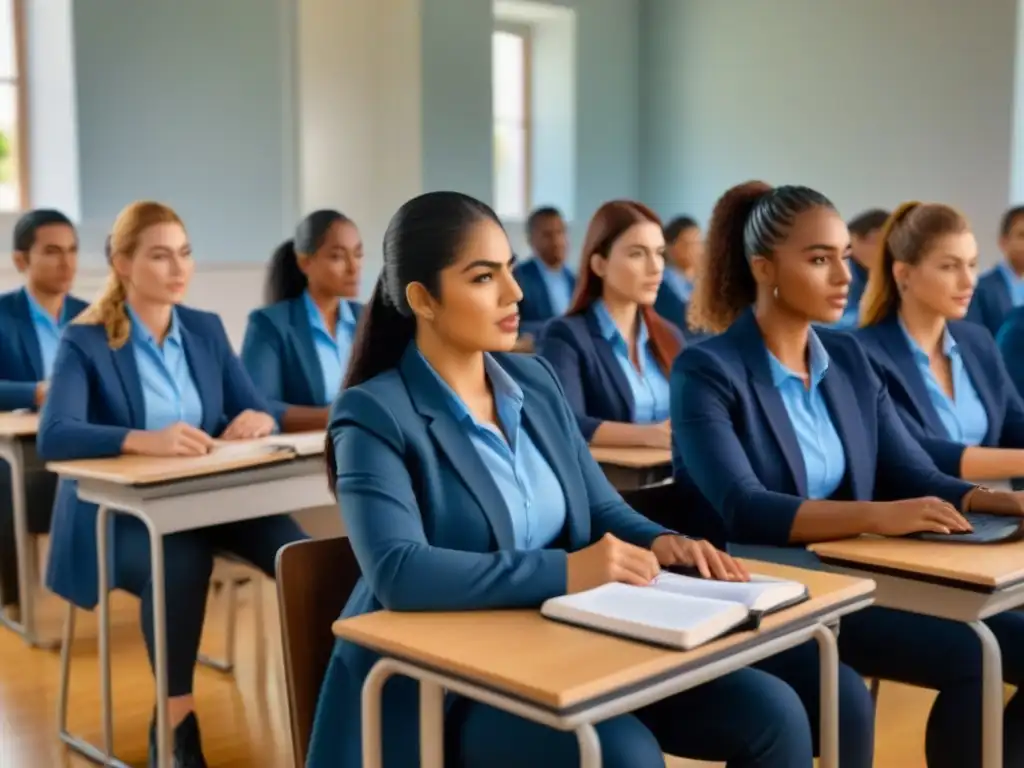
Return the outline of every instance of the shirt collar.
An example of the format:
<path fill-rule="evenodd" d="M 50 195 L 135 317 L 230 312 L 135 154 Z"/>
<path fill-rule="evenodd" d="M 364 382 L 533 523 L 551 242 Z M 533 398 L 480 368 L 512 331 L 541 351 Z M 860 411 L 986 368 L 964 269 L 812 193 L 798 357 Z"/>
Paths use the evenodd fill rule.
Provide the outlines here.
<path fill-rule="evenodd" d="M 28 303 L 30 315 L 34 323 L 42 323 L 59 328 L 62 328 L 66 323 L 65 313 L 66 303 L 66 297 L 62 304 L 59 319 L 55 319 L 50 313 L 46 311 L 27 288 L 22 289 Z"/>
<path fill-rule="evenodd" d="M 898 321 L 900 327 L 915 359 L 919 363 L 928 363 L 930 360 L 930 356 L 918 343 L 905 326 L 901 316 Z M 958 346 L 947 325 L 943 328 L 942 345 L 943 354 L 950 359 L 959 356 Z"/>
<path fill-rule="evenodd" d="M 828 354 L 815 331 L 811 328 L 808 335 L 808 354 L 810 381 L 812 388 L 818 386 L 829 368 L 829 359 Z M 775 355 L 768 351 L 769 366 L 774 386 L 778 387 L 784 382 L 790 379 L 802 381 L 802 377 L 781 363 Z"/>
<path fill-rule="evenodd" d="M 131 322 L 131 331 L 133 338 L 142 343 L 158 348 L 162 346 L 161 344 L 140 319 L 130 304 L 125 303 L 125 307 Z M 181 346 L 181 338 L 180 321 L 177 314 L 176 308 L 172 308 L 170 327 L 164 341 L 169 341 L 176 345 Z"/>
<path fill-rule="evenodd" d="M 602 337 L 614 345 L 619 345 L 628 349 L 628 345 L 622 335 L 611 316 L 603 299 L 597 299 L 592 306 Z M 637 343 L 638 349 L 643 349 L 649 341 L 648 330 L 641 314 L 638 311 L 637 320 Z"/>
<path fill-rule="evenodd" d="M 302 295 L 308 318 L 312 327 L 323 331 L 329 336 L 334 336 L 327 329 L 323 316 L 319 308 L 313 300 L 307 289 Z M 350 328 L 356 324 L 355 316 L 349 301 L 343 299 L 339 302 L 338 315 L 338 325 Z"/>
<path fill-rule="evenodd" d="M 1003 276 L 1011 287 L 1019 285 L 1024 282 L 1007 262 L 1004 260 L 999 262 L 998 269 L 1002 272 Z"/>
<path fill-rule="evenodd" d="M 505 416 L 514 417 L 517 421 L 522 408 L 524 397 L 521 387 L 497 362 L 491 355 L 484 353 L 485 373 L 493 389 L 499 416 L 504 422 Z M 418 349 L 417 351 L 423 363 L 434 377 L 446 396 L 446 400 L 456 420 L 461 421 L 470 420 L 475 426 L 481 426 L 460 397 L 436 371 Z M 506 429 L 517 425 L 505 423 Z"/>

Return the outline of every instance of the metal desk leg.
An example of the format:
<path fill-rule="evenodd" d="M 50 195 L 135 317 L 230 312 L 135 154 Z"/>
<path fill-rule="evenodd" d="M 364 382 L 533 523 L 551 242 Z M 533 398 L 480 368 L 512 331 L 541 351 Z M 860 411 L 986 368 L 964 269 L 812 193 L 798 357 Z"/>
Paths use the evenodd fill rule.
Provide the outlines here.
<path fill-rule="evenodd" d="M 980 639 L 982 654 L 982 768 L 1003 768 L 1003 684 L 1001 650 L 991 629 L 982 620 L 968 623 Z"/>
<path fill-rule="evenodd" d="M 375 663 L 364 681 L 361 696 L 361 716 L 362 768 L 383 768 L 382 719 L 382 693 L 385 682 L 394 674 L 386 659 L 380 659 Z"/>
<path fill-rule="evenodd" d="M 140 517 L 149 530 L 151 554 L 151 572 L 153 596 L 154 663 L 157 705 L 157 742 L 158 768 L 171 768 L 172 764 L 168 704 L 168 663 L 165 579 L 163 537 L 147 517 Z"/>
<path fill-rule="evenodd" d="M 839 768 L 839 723 L 838 678 L 839 659 L 836 636 L 832 629 L 824 625 L 818 625 L 815 630 L 815 635 L 819 648 L 820 678 L 820 715 L 819 762 L 820 768 Z"/>
<path fill-rule="evenodd" d="M 109 581 L 110 581 L 108 551 L 108 524 L 111 518 L 107 506 L 101 505 L 97 509 L 96 526 L 98 582 L 98 646 L 100 665 L 100 679 L 102 722 L 102 755 L 108 758 L 113 756 L 113 730 L 111 676 Z"/>
<path fill-rule="evenodd" d="M 420 680 L 419 684 L 420 710 L 420 745 L 421 757 L 420 762 L 421 768 L 444 768 L 444 689 L 438 684 Z"/>
<path fill-rule="evenodd" d="M 602 756 L 600 742 L 594 726 L 588 723 L 578 726 L 575 732 L 578 740 L 580 756 L 580 768 L 602 768 Z"/>

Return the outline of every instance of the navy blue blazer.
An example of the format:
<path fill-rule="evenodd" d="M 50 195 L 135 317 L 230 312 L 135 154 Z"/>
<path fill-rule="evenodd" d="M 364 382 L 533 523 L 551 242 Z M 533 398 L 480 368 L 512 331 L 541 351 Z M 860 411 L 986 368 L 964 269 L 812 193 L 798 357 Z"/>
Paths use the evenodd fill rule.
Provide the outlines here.
<path fill-rule="evenodd" d="M 996 337 L 996 342 L 1009 377 L 1019 394 L 1024 398 L 1024 306 L 1012 310 L 1001 327 Z"/>
<path fill-rule="evenodd" d="M 31 315 L 28 300 L 22 288 L 0 295 L 0 327 L 3 331 L 0 335 L 0 411 L 9 411 L 21 409 L 35 409 L 35 390 L 37 383 L 45 379 L 41 352 Z M 74 317 L 83 311 L 89 304 L 69 294 L 65 299 L 65 317 Z"/>
<path fill-rule="evenodd" d="M 635 419 L 635 405 L 631 389 L 611 344 L 602 334 L 599 322 L 591 308 L 582 313 L 562 317 L 550 322 L 545 329 L 538 351 L 553 367 L 585 439 L 589 442 L 597 428 L 605 421 L 632 423 Z M 679 342 L 683 343 L 682 335 L 676 331 Z"/>
<path fill-rule="evenodd" d="M 338 502 L 362 575 L 344 611 L 343 618 L 383 609 L 403 611 L 454 611 L 538 607 L 545 599 L 566 593 L 567 552 L 579 550 L 608 533 L 645 548 L 667 531 L 631 509 L 608 482 L 577 430 L 556 378 L 546 362 L 527 354 L 495 354 L 495 359 L 523 389 L 523 425 L 559 478 L 567 508 L 565 530 L 554 548 L 528 551 L 516 550 L 509 511 L 464 428 L 454 417 L 442 388 L 411 344 L 397 367 L 343 393 L 333 406 L 329 430 L 336 452 Z M 378 655 L 347 641 L 338 640 L 322 686 L 307 765 L 311 768 L 358 768 L 361 764 L 360 735 L 360 694 L 362 682 Z M 384 733 L 397 726 L 402 740 L 385 739 L 386 765 L 418 765 L 417 688 L 410 680 L 389 681 L 384 699 Z"/>
<path fill-rule="evenodd" d="M 547 322 L 553 319 L 555 315 L 541 271 L 542 268 L 535 257 L 524 261 L 515 268 L 513 275 L 523 292 L 523 296 L 518 305 L 521 332 L 539 337 Z M 573 290 L 576 282 L 575 277 L 567 273 Z"/>
<path fill-rule="evenodd" d="M 687 343 L 692 344 L 709 337 L 710 334 L 691 329 L 688 325 L 686 319 L 688 308 L 688 303 L 679 298 L 675 291 L 663 281 L 659 289 L 653 309 L 664 319 L 678 329 Z"/>
<path fill-rule="evenodd" d="M 128 432 L 145 429 L 145 403 L 135 359 L 133 339 L 116 351 L 109 346 L 103 325 L 73 324 L 66 328 L 59 346 L 48 395 L 42 411 L 37 439 L 37 451 L 46 462 L 118 456 Z M 233 418 L 245 410 L 269 412 L 268 402 L 260 395 L 232 349 L 221 320 L 218 315 L 178 305 L 177 312 L 185 354 L 203 405 L 202 430 L 213 436 L 218 436 Z M 97 550 L 95 523 L 97 505 L 78 500 L 76 482 L 61 481 L 54 507 L 46 584 L 53 592 L 86 609 L 95 606 L 98 597 Z"/>
<path fill-rule="evenodd" d="M 951 440 L 928 394 L 925 381 L 914 360 L 911 348 L 894 314 L 880 323 L 858 330 L 857 335 L 875 366 L 908 430 L 922 446 L 943 473 L 960 477 L 963 452 L 967 446 Z M 1015 389 L 995 343 L 990 334 L 976 324 L 964 321 L 951 321 L 946 325 L 955 340 L 966 370 L 988 415 L 988 430 L 981 444 L 985 446 L 1013 448 L 1024 448 L 1024 403 Z"/>
<path fill-rule="evenodd" d="M 987 328 L 992 336 L 996 335 L 1010 312 L 1014 309 L 1010 292 L 1000 268 L 994 267 L 981 275 L 976 286 L 966 319 Z"/>
<path fill-rule="evenodd" d="M 241 360 L 260 392 L 272 402 L 278 416 L 290 405 L 321 407 L 330 405 L 338 393 L 324 392 L 323 374 L 304 300 L 300 297 L 279 302 L 250 313 L 241 353 Z M 362 304 L 349 302 L 357 322 L 362 310 Z"/>
<path fill-rule="evenodd" d="M 725 333 L 684 351 L 674 364 L 671 380 L 672 400 L 673 468 L 684 495 L 693 496 L 705 515 L 718 514 L 729 542 L 788 546 L 793 519 L 806 497 L 806 472 L 797 438 L 782 399 L 772 380 L 767 351 L 753 312 L 748 309 Z M 972 485 L 941 473 L 904 426 L 885 387 L 856 338 L 846 331 L 815 329 L 829 356 L 829 367 L 822 380 L 823 394 L 846 453 L 847 473 L 837 497 L 862 501 L 938 496 L 958 506 Z"/>

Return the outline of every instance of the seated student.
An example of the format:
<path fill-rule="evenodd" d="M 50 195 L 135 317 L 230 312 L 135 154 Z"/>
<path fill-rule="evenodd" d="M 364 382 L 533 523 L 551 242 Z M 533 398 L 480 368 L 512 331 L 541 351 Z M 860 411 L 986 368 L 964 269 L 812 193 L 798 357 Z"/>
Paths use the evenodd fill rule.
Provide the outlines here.
<path fill-rule="evenodd" d="M 580 266 L 580 288 L 567 316 L 548 323 L 539 351 L 553 366 L 585 438 L 593 446 L 670 447 L 668 370 L 683 344 L 681 333 L 652 309 L 663 277 L 665 242 L 657 215 L 647 207 L 633 201 L 612 201 L 600 206 L 588 226 Z"/>
<path fill-rule="evenodd" d="M 847 224 L 851 239 L 848 266 L 851 273 L 851 279 L 846 307 L 840 320 L 832 327 L 848 329 L 857 327 L 859 306 L 868 280 L 869 271 L 879 247 L 881 232 L 889 216 L 887 211 L 880 209 L 871 209 L 859 215 Z"/>
<path fill-rule="evenodd" d="M 342 614 L 347 617 L 378 610 L 433 611 L 539 607 L 545 599 L 611 582 L 645 585 L 663 564 L 707 562 L 720 579 L 744 580 L 742 567 L 706 542 L 683 538 L 647 520 L 624 503 L 590 455 L 550 368 L 535 356 L 507 354 L 518 337 L 516 303 L 522 295 L 511 273 L 511 248 L 495 214 L 481 202 L 454 192 L 435 192 L 408 201 L 393 218 L 385 236 L 383 269 L 360 329 L 344 392 L 332 409 L 327 468 L 363 575 Z M 808 644 L 764 663 L 765 668 L 802 671 L 809 681 L 797 694 L 782 680 L 760 669 L 745 669 L 627 715 L 614 717 L 597 725 L 605 768 L 664 766 L 662 751 L 746 767 L 810 768 L 818 695 L 816 645 Z M 452 694 L 445 718 L 447 760 L 464 768 L 579 764 L 576 735 L 554 730 Z M 311 768 L 355 768 L 360 765 L 360 694 L 364 678 L 376 659 L 375 653 L 344 640 L 338 642 L 321 689 L 307 765 Z M 384 766 L 392 768 L 418 765 L 418 713 L 416 684 L 398 678 L 386 684 L 383 719 Z M 843 668 L 840 738 L 844 768 L 871 765 L 873 712 L 862 680 Z"/>
<path fill-rule="evenodd" d="M 999 264 L 982 274 L 978 282 L 966 319 L 984 326 L 995 336 L 1012 310 L 1024 304 L 1024 206 L 1016 206 L 1006 211 L 1001 219 L 999 246 L 1005 257 Z"/>
<path fill-rule="evenodd" d="M 569 307 L 575 288 L 575 276 L 565 264 L 568 244 L 565 220 L 559 211 L 552 207 L 542 207 L 532 211 L 527 220 L 527 238 L 534 257 L 524 261 L 517 266 L 514 273 L 523 293 L 523 298 L 519 305 L 521 334 L 532 336 L 535 342 L 548 321 L 565 313 Z"/>
<path fill-rule="evenodd" d="M 978 481 L 1024 476 L 1024 405 L 1007 373 L 997 346 L 986 329 L 962 320 L 969 306 L 976 278 L 978 246 L 966 219 L 956 210 L 941 204 L 906 203 L 896 210 L 887 226 L 877 270 L 873 270 L 864 299 L 858 336 L 877 369 L 904 423 L 943 473 Z"/>
<path fill-rule="evenodd" d="M 60 334 L 67 323 L 86 307 L 86 303 L 69 294 L 77 269 L 78 237 L 72 222 L 57 210 L 39 209 L 24 214 L 16 223 L 13 236 L 13 260 L 17 271 L 25 276 L 25 287 L 0 295 L 0 407 L 0 411 L 37 410 L 45 400 Z M 19 587 L 10 467 L 0 461 L 0 609 L 16 620 L 18 612 Z M 49 531 L 56 480 L 51 473 L 40 470 L 25 472 L 26 505 L 30 533 L 43 534 Z"/>
<path fill-rule="evenodd" d="M 265 299 L 267 306 L 250 314 L 241 354 L 242 361 L 260 392 L 282 411 L 282 428 L 286 431 L 322 430 L 326 427 L 329 405 L 338 394 L 349 356 L 356 326 L 362 306 L 351 298 L 358 294 L 364 246 L 354 222 L 333 210 L 317 210 L 299 222 L 294 238 L 279 246 L 272 258 L 266 284 Z"/>
<path fill-rule="evenodd" d="M 696 268 L 700 262 L 703 249 L 703 237 L 697 221 L 688 216 L 681 216 L 672 220 L 663 230 L 666 245 L 665 254 L 665 268 L 662 281 L 654 306 L 655 311 L 662 317 L 677 327 L 689 344 L 699 340 L 705 336 L 691 329 L 686 321 L 687 309 L 692 291 Z"/>
<path fill-rule="evenodd" d="M 849 332 L 812 328 L 811 323 L 834 323 L 844 311 L 850 276 L 844 261 L 850 238 L 842 220 L 825 196 L 804 187 L 774 187 L 750 181 L 728 191 L 716 205 L 709 231 L 707 264 L 690 309 L 696 322 L 722 334 L 683 352 L 672 371 L 673 460 L 677 483 L 709 513 L 720 516 L 730 542 L 777 547 L 778 559 L 790 559 L 806 543 L 866 534 L 898 536 L 919 531 L 950 532 L 970 529 L 960 510 L 1020 515 L 1024 510 L 1019 496 L 987 490 L 940 473 L 907 431 L 857 339 Z M 841 659 L 865 676 L 899 681 L 939 691 L 928 722 L 926 752 L 929 768 L 976 766 L 981 744 L 981 652 L 977 635 L 967 624 L 883 608 L 871 608 L 843 619 L 839 642 Z M 1012 684 L 1024 683 L 1024 614 L 1009 612 L 986 620 L 1003 649 L 1004 677 Z M 1018 695 L 1005 707 L 1005 765 L 1024 765 L 1024 697 Z"/>
<path fill-rule="evenodd" d="M 46 460 L 70 460 L 130 454 L 148 456 L 198 456 L 210 451 L 214 436 L 224 440 L 252 438 L 272 433 L 276 423 L 231 348 L 221 321 L 216 315 L 179 305 L 193 271 L 192 252 L 182 222 L 172 210 L 157 202 L 136 202 L 124 209 L 113 224 L 111 270 L 107 290 L 63 333 L 37 438 L 39 454 Z M 164 537 L 166 612 L 168 619 L 169 704 L 175 765 L 205 768 L 192 694 L 192 685 L 214 555 L 221 550 L 233 552 L 273 577 L 275 557 L 280 547 L 305 535 L 287 514 L 260 519 L 171 534 Z M 96 505 L 78 500 L 76 483 L 61 481 L 54 509 L 47 579 L 49 589 L 80 607 L 91 609 L 98 601 Z M 152 603 L 149 539 L 145 526 L 133 517 L 114 516 L 112 546 L 112 584 L 142 598 L 141 623 L 149 654 L 153 653 Z M 150 766 L 156 765 L 155 728 L 150 729 Z"/>

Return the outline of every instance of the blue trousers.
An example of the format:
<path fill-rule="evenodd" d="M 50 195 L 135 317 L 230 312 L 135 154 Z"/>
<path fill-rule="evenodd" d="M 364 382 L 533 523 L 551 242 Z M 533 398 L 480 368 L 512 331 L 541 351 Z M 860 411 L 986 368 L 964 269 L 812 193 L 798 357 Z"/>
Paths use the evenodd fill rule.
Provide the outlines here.
<path fill-rule="evenodd" d="M 272 578 L 275 574 L 275 560 L 278 550 L 287 544 L 307 537 L 295 521 L 286 514 L 171 534 L 164 537 L 166 612 L 168 632 L 168 668 L 169 696 L 190 695 L 206 610 L 206 603 L 215 554 L 221 552 L 230 552 L 246 560 Z M 138 519 L 119 516 L 114 527 L 114 568 L 117 583 L 127 591 L 141 598 L 141 624 L 151 664 L 154 656 L 154 644 L 151 558 L 148 531 Z"/>
<path fill-rule="evenodd" d="M 664 764 L 663 753 L 694 759 L 726 762 L 729 768 L 811 768 L 817 741 L 819 699 L 817 645 L 808 644 L 774 657 L 755 668 L 741 670 L 628 715 L 613 718 L 597 725 L 604 768 L 661 768 Z M 459 698 L 446 717 L 446 764 L 463 768 L 564 767 L 578 764 L 579 754 L 576 735 L 550 729 L 482 704 Z M 863 679 L 848 667 L 840 665 L 840 760 L 842 768 L 871 768 L 873 757 L 874 709 Z"/>
<path fill-rule="evenodd" d="M 925 750 L 929 768 L 973 768 L 980 765 L 981 723 L 981 644 L 972 629 L 963 623 L 883 608 L 870 608 L 843 619 L 839 640 L 841 658 L 863 675 L 901 682 L 939 691 L 927 723 Z M 986 621 L 1001 646 L 1005 682 L 1019 687 L 1024 682 L 1024 613 L 1007 611 Z M 1024 766 L 1024 700 L 1018 692 L 1006 706 L 1004 713 L 1004 765 Z"/>

